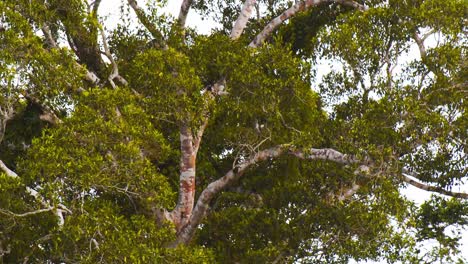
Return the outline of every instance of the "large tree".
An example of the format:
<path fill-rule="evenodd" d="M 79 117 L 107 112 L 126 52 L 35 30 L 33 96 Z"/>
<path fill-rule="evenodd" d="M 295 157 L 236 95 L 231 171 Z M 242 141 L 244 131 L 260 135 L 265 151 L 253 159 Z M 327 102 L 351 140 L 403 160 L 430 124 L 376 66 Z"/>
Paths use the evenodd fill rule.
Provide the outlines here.
<path fill-rule="evenodd" d="M 468 224 L 468 193 L 457 190 L 468 178 L 467 140 L 468 136 L 466 38 L 466 2 L 462 0 L 301 0 L 225 1 L 183 0 L 177 18 L 159 14 L 166 1 L 122 1 L 121 20 L 108 31 L 99 11 L 101 0 L 0 0 L 0 8 L 0 240 L 0 260 L 7 263 L 211 263 L 284 263 L 345 263 L 349 260 L 378 259 L 408 263 L 458 262 L 460 230 Z M 210 35 L 200 35 L 186 25 L 189 9 L 220 23 Z M 400 190 L 408 185 L 436 194 L 419 208 L 404 197 Z M 326 60 L 335 67 L 319 80 L 317 75 Z M 419 248 L 425 241 L 436 241 L 436 247 Z M 419 54 L 408 57 L 414 48 Z"/>

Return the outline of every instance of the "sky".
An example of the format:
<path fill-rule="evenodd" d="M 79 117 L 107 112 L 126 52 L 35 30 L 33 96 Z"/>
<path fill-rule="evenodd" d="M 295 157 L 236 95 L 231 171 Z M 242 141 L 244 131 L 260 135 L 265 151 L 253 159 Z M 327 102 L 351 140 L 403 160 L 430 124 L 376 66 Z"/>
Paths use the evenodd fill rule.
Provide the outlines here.
<path fill-rule="evenodd" d="M 105 23 L 108 29 L 115 27 L 120 19 L 120 1 L 114 0 L 103 0 L 100 9 L 100 16 L 106 17 Z M 187 26 L 194 28 L 201 34 L 209 34 L 217 25 L 213 20 L 207 19 L 202 20 L 201 16 L 190 11 L 187 18 Z M 424 191 L 412 186 L 409 186 L 401 190 L 403 194 L 418 205 L 429 199 L 431 193 Z M 168 5 L 161 11 L 177 18 L 182 0 L 168 0 Z M 322 61 L 318 67 L 317 80 L 320 80 L 322 76 L 326 75 L 334 66 L 334 64 L 327 61 Z M 419 52 L 417 46 L 413 44 L 404 60 L 409 61 L 419 57 Z M 464 231 L 462 241 L 462 248 L 467 248 L 462 255 L 468 260 L 468 230 Z M 453 188 L 453 191 L 458 192 L 468 192 L 468 182 L 463 185 Z M 425 42 L 428 46 L 435 45 L 436 41 L 435 37 L 431 37 Z M 384 262 L 360 262 L 358 263 L 367 264 L 386 263 Z M 139 5 L 144 7 L 144 1 L 140 0 Z M 400 61 L 400 63 L 404 63 L 404 61 Z"/>

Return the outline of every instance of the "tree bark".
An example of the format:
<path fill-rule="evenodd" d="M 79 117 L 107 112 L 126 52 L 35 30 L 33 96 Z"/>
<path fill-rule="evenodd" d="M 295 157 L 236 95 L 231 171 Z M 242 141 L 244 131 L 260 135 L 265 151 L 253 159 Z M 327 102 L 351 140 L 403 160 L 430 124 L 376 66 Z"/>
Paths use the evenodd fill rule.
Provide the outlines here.
<path fill-rule="evenodd" d="M 234 40 L 239 38 L 243 32 L 252 13 L 252 9 L 256 2 L 256 0 L 246 0 L 243 6 L 240 14 L 236 21 L 230 35 L 230 39 Z"/>
<path fill-rule="evenodd" d="M 181 5 L 181 6 L 178 18 L 178 23 L 181 28 L 184 28 L 186 23 L 186 19 L 191 6 L 193 0 L 184 0 Z"/>
<path fill-rule="evenodd" d="M 169 214 L 170 220 L 175 226 L 177 233 L 185 226 L 192 214 L 195 198 L 195 190 L 196 184 L 195 180 L 196 164 L 196 152 L 193 144 L 194 140 L 191 130 L 186 124 L 181 126 L 180 133 L 180 148 L 181 152 L 180 163 L 179 190 L 178 202 L 175 209 Z"/>

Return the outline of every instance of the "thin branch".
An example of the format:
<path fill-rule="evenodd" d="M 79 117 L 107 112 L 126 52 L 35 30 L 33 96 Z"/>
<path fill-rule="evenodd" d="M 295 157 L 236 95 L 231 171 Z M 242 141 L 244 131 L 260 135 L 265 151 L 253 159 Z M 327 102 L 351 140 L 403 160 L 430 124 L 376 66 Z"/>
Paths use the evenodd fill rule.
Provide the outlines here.
<path fill-rule="evenodd" d="M 21 214 L 11 212 L 11 211 L 0 209 L 0 213 L 7 215 L 10 215 L 14 217 L 25 217 L 33 215 L 40 214 L 45 212 L 49 212 L 54 210 L 56 208 L 50 207 L 45 209 L 40 209 L 24 213 L 19 213 Z"/>
<path fill-rule="evenodd" d="M 207 113 L 205 116 L 202 124 L 198 130 L 196 135 L 194 139 L 193 148 L 194 148 L 194 152 L 197 153 L 201 143 L 201 140 L 208 124 L 209 120 L 209 116 Z"/>
<path fill-rule="evenodd" d="M 194 1 L 192 0 L 183 0 L 182 4 L 181 5 L 179 14 L 178 19 L 178 23 L 181 28 L 184 28 L 186 23 L 186 19 L 192 3 Z"/>
<path fill-rule="evenodd" d="M 100 28 L 100 32 L 102 39 L 104 49 L 104 53 L 109 60 L 110 60 L 112 67 L 112 71 L 108 78 L 108 80 L 112 87 L 115 88 L 116 86 L 113 80 L 116 79 L 122 84 L 127 87 L 128 83 L 121 75 L 120 77 L 119 73 L 118 66 L 113 57 L 108 46 L 108 45 L 104 30 L 101 26 Z"/>
<path fill-rule="evenodd" d="M 9 101 L 10 98 L 8 98 L 5 103 L 7 105 L 3 106 L 0 105 L 0 143 L 2 142 L 6 131 L 7 122 L 13 118 L 15 112 L 13 107 Z"/>
<path fill-rule="evenodd" d="M 258 47 L 263 44 L 266 39 L 283 23 L 298 13 L 309 9 L 322 3 L 333 2 L 348 6 L 350 6 L 362 11 L 367 9 L 366 7 L 354 1 L 348 0 L 333 0 L 335 1 L 327 0 L 305 0 L 297 3 L 269 22 L 264 28 L 254 39 L 248 46 L 253 48 Z"/>
<path fill-rule="evenodd" d="M 67 207 L 62 204 L 59 204 L 55 207 L 51 206 L 49 202 L 44 199 L 39 192 L 38 192 L 32 188 L 28 187 L 26 187 L 26 192 L 30 195 L 32 196 L 45 207 L 47 208 L 43 210 L 47 210 L 54 211 L 54 213 L 57 217 L 59 221 L 59 226 L 63 226 L 64 222 L 64 218 L 63 213 L 67 213 L 70 214 L 72 213 Z M 14 178 L 18 178 L 19 176 L 13 171 L 6 166 L 2 160 L 0 160 L 0 169 L 4 171 L 7 176 Z"/>
<path fill-rule="evenodd" d="M 47 41 L 50 48 L 59 48 L 56 42 L 51 33 L 49 26 L 45 23 L 41 28 Z M 76 67 L 77 67 L 81 70 L 85 70 L 85 79 L 93 84 L 97 84 L 100 80 L 98 76 L 94 73 L 90 71 L 85 68 L 80 64 L 77 62 L 75 62 Z M 70 43 L 71 39 L 69 39 Z"/>
<path fill-rule="evenodd" d="M 246 0 L 241 10 L 241 12 L 239 16 L 235 22 L 234 27 L 233 27 L 231 32 L 230 37 L 232 40 L 238 39 L 241 35 L 246 26 L 248 21 L 251 16 L 253 8 L 256 2 L 256 0 Z"/>
<path fill-rule="evenodd" d="M 431 29 L 430 31 L 423 35 L 421 39 L 423 40 L 421 41 L 425 41 L 428 37 L 438 31 L 435 29 Z"/>
<path fill-rule="evenodd" d="M 343 189 L 340 195 L 337 197 L 338 201 L 344 201 L 348 199 L 356 193 L 361 187 L 361 185 L 355 183 L 349 188 Z"/>
<path fill-rule="evenodd" d="M 406 170 L 403 170 L 403 181 L 415 187 L 426 191 L 433 192 L 457 198 L 466 199 L 468 199 L 468 193 L 450 191 L 440 187 L 434 186 L 429 185 L 416 180 L 417 178 L 415 175 L 410 172 Z"/>

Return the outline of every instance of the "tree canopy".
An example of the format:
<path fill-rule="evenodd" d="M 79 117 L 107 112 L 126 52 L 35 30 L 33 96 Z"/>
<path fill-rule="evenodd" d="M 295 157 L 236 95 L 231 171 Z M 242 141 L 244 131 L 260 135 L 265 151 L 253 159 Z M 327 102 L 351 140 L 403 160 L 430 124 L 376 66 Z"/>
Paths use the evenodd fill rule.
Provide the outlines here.
<path fill-rule="evenodd" d="M 11 263 L 346 263 L 350 260 L 384 260 L 390 263 L 464 263 L 460 248 L 461 231 L 468 226 L 468 191 L 459 190 L 468 179 L 467 140 L 468 136 L 466 0 L 267 0 L 223 1 L 183 0 L 177 18 L 160 13 L 167 1 L 121 1 L 120 20 L 109 26 L 100 14 L 101 0 L 0 0 L 0 262 Z M 220 25 L 207 36 L 185 25 L 189 11 L 214 20 Z M 420 206 L 407 199 L 400 191 L 409 185 L 434 194 Z M 322 76 L 326 62 L 333 66 Z"/>

